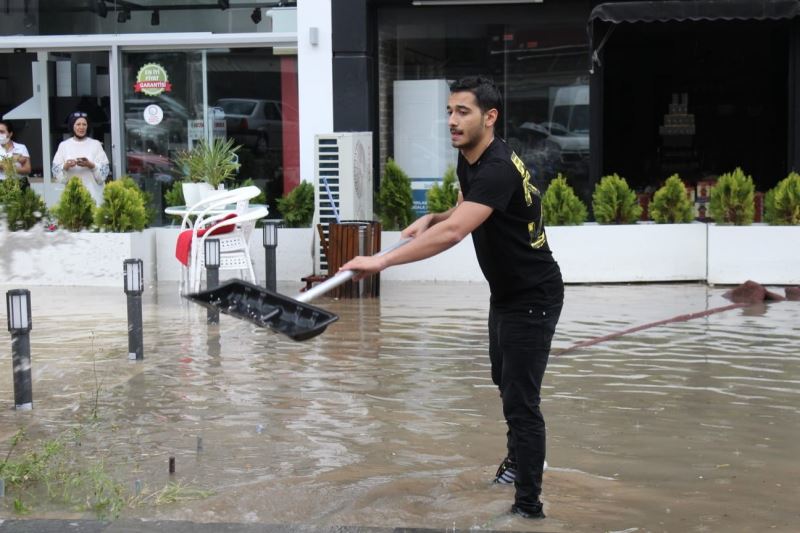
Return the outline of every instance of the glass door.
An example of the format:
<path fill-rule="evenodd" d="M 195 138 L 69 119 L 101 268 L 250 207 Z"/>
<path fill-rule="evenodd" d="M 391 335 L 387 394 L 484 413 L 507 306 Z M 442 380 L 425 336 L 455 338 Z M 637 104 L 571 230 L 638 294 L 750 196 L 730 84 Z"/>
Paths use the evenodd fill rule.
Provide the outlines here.
<path fill-rule="evenodd" d="M 181 176 L 181 172 L 175 166 L 174 161 L 180 151 L 188 149 L 199 140 L 208 138 L 204 95 L 205 75 L 203 51 L 134 51 L 121 53 L 122 83 L 122 99 L 120 107 L 122 116 L 122 133 L 123 173 L 134 179 L 141 189 L 149 194 L 152 209 L 156 214 L 155 225 L 164 224 L 164 195 Z"/>

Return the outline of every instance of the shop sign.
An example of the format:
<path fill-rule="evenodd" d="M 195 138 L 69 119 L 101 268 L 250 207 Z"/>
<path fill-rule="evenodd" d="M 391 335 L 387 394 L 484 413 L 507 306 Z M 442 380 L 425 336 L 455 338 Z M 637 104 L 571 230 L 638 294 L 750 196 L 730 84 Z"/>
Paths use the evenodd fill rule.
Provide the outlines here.
<path fill-rule="evenodd" d="M 142 66 L 137 73 L 136 80 L 134 87 L 135 92 L 140 92 L 148 96 L 156 96 L 166 92 L 171 92 L 172 86 L 168 79 L 168 75 L 166 69 L 161 65 L 154 63 L 149 63 Z"/>
<path fill-rule="evenodd" d="M 152 125 L 157 125 L 161 123 L 163 119 L 164 114 L 163 110 L 160 106 L 153 104 L 147 106 L 144 110 L 144 119 L 147 124 Z"/>

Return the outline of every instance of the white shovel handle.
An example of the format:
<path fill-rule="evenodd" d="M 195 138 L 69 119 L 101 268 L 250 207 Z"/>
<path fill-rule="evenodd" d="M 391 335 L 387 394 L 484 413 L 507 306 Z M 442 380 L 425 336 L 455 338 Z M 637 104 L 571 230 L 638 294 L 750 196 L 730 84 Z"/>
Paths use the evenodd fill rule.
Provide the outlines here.
<path fill-rule="evenodd" d="M 299 293 L 294 299 L 300 302 L 306 303 L 345 283 L 355 276 L 356 271 L 350 270 L 342 270 L 330 278 L 316 286 L 304 292 Z M 390 252 L 410 242 L 413 238 L 406 238 L 399 241 L 393 245 L 375 254 L 375 256 L 381 256 Z"/>

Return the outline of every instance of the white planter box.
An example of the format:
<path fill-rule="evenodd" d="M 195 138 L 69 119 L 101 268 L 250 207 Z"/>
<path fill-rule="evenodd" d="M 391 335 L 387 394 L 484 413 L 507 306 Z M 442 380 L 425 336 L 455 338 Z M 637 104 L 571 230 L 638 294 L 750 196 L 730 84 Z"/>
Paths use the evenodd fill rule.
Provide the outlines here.
<path fill-rule="evenodd" d="M 156 263 L 154 234 L 152 229 L 131 233 L 102 233 L 58 231 L 46 233 L 40 226 L 30 231 L 0 233 L 0 278 L 7 284 L 26 285 L 115 286 L 123 287 L 123 260 L 130 258 L 143 259 L 145 284 L 154 279 Z"/>
<path fill-rule="evenodd" d="M 800 226 L 773 226 L 758 224 L 747 226 L 729 226 L 708 224 L 708 282 L 714 284 L 739 284 L 750 279 L 762 284 L 793 285 L 800 285 Z"/>
<path fill-rule="evenodd" d="M 657 224 L 651 223 L 624 225 L 600 225 L 591 223 L 580 226 L 554 226 L 546 229 L 551 249 L 560 266 L 564 281 L 570 283 L 689 281 L 706 279 L 706 225 L 702 223 L 678 224 Z"/>

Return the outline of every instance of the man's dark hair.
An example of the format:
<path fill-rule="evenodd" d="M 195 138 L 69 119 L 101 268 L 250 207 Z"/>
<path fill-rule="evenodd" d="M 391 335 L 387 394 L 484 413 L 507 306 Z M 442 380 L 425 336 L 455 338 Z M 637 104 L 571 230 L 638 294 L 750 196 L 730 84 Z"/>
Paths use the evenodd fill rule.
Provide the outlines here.
<path fill-rule="evenodd" d="M 497 109 L 499 115 L 502 110 L 502 97 L 500 92 L 497 87 L 491 79 L 483 76 L 470 76 L 459 79 L 450 85 L 450 92 L 471 92 L 476 98 L 479 107 L 483 113 L 491 109 Z"/>

